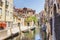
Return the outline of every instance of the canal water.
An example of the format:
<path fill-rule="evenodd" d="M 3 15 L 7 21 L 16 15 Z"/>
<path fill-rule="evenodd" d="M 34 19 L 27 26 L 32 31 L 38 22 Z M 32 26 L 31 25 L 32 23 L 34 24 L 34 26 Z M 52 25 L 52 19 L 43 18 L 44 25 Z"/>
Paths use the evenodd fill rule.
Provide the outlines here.
<path fill-rule="evenodd" d="M 38 27 L 37 26 L 35 36 L 35 40 L 42 40 L 41 31 L 40 33 L 40 28 Z"/>
<path fill-rule="evenodd" d="M 10 39 L 7 40 L 42 40 L 41 33 L 40 32 L 40 28 L 37 27 L 34 31 L 25 33 L 23 33 L 24 37 L 21 38 L 23 39 L 19 39 L 22 37 L 18 36 L 14 38 Z"/>
<path fill-rule="evenodd" d="M 28 33 L 28 35 L 24 35 L 27 36 L 28 38 L 30 37 L 30 39 L 27 40 L 42 40 L 41 32 L 40 32 L 40 27 L 38 27 L 34 30 L 35 32 L 33 32 L 33 35 L 31 34 L 31 31 L 30 34 Z M 28 35 L 30 35 L 29 37 Z M 30 37 L 30 36 L 32 36 Z M 32 37 L 32 38 L 31 38 Z"/>
<path fill-rule="evenodd" d="M 39 35 L 41 34 L 36 34 L 35 36 L 35 40 L 42 40 L 41 36 Z"/>

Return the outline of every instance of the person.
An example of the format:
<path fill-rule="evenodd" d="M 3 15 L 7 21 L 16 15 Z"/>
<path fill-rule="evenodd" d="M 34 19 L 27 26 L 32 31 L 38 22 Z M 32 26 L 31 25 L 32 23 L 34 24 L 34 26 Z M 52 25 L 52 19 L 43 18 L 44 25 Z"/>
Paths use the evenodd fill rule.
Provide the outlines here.
<path fill-rule="evenodd" d="M 44 37 L 43 36 L 44 40 L 46 40 L 46 26 L 47 28 L 46 24 L 44 24 L 43 23 L 42 28 L 43 35 Z"/>
<path fill-rule="evenodd" d="M 44 23 L 42 26 L 42 29 L 45 33 L 46 29 L 46 25 Z"/>

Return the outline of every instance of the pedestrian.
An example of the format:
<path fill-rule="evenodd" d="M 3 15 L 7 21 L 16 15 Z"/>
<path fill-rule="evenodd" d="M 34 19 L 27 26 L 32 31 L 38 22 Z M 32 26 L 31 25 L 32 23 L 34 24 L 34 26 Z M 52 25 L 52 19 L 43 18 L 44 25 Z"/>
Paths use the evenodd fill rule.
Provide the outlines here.
<path fill-rule="evenodd" d="M 43 24 L 42 26 L 42 30 L 43 34 L 42 32 L 43 38 L 45 40 L 46 40 L 46 26 L 47 28 L 46 24 Z"/>
<path fill-rule="evenodd" d="M 42 29 L 45 33 L 46 31 L 46 25 L 44 23 L 42 26 Z"/>

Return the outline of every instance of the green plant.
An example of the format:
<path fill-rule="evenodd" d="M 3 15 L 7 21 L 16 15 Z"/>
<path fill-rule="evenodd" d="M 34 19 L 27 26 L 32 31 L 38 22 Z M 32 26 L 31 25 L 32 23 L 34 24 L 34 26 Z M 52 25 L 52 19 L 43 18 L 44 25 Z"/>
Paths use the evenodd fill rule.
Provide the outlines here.
<path fill-rule="evenodd" d="M 36 23 L 38 21 L 36 17 L 34 16 L 30 16 L 28 17 L 24 20 L 28 23 L 32 21 L 34 21 Z"/>

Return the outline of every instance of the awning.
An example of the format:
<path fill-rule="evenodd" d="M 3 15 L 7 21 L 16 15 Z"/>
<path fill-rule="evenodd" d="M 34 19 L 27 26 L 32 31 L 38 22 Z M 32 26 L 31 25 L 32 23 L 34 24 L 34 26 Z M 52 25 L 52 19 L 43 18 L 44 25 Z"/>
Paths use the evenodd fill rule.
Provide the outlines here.
<path fill-rule="evenodd" d="M 6 23 L 4 22 L 0 22 L 0 27 L 6 28 Z"/>

